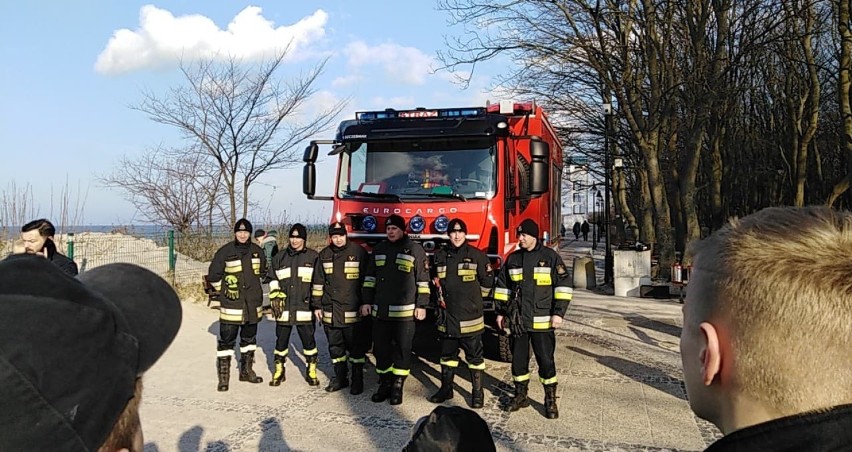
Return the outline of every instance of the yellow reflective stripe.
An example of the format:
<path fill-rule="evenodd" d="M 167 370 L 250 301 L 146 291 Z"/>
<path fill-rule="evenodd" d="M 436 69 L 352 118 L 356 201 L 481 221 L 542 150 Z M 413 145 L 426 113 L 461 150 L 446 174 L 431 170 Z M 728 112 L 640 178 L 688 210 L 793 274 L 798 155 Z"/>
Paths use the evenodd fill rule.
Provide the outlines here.
<path fill-rule="evenodd" d="M 304 357 L 305 356 L 313 356 L 318 354 L 318 349 L 316 348 L 312 348 L 314 349 L 309 349 L 303 350 Z"/>
<path fill-rule="evenodd" d="M 540 377 L 539 379 L 542 384 L 545 385 L 549 385 L 557 383 L 557 376 L 554 376 L 554 377 L 546 379 Z"/>
<path fill-rule="evenodd" d="M 312 312 L 310 311 L 296 311 L 296 321 L 308 321 L 312 320 Z"/>
<path fill-rule="evenodd" d="M 276 350 L 274 350 L 274 355 L 277 356 L 284 357 L 288 356 L 289 352 L 289 348 L 286 349 L 282 351 Z"/>
<path fill-rule="evenodd" d="M 374 255 L 375 261 L 375 265 L 378 266 L 383 266 L 385 265 L 387 256 L 383 254 L 381 255 Z"/>
<path fill-rule="evenodd" d="M 352 267 L 357 268 L 360 266 L 360 262 L 356 261 L 346 261 L 348 262 L 344 262 L 344 268 L 348 268 Z"/>
<path fill-rule="evenodd" d="M 485 326 L 483 316 L 473 320 L 463 321 L 459 322 L 460 326 L 460 332 L 463 334 L 474 332 L 482 330 Z"/>
<path fill-rule="evenodd" d="M 570 301 L 572 300 L 573 290 L 571 287 L 560 287 L 562 286 L 554 288 L 554 299 L 559 300 L 563 300 Z"/>
<path fill-rule="evenodd" d="M 404 262 L 407 263 L 413 264 L 415 259 L 414 256 L 405 254 L 397 254 L 396 259 L 396 263 L 400 264 Z"/>
<path fill-rule="evenodd" d="M 480 286 L 481 295 L 482 297 L 486 297 L 490 294 L 491 290 L 491 288 L 482 286 Z"/>
<path fill-rule="evenodd" d="M 515 282 L 520 281 L 522 280 L 523 276 L 523 269 L 521 268 L 518 268 L 514 269 L 509 269 L 508 272 L 511 281 Z"/>
<path fill-rule="evenodd" d="M 438 274 L 444 273 L 442 274 L 446 274 L 446 271 L 447 267 L 445 266 L 436 266 L 436 272 L 440 273 Z"/>
<path fill-rule="evenodd" d="M 288 266 L 287 268 L 284 268 L 276 270 L 275 273 L 277 279 L 282 280 L 289 279 L 291 276 L 291 270 Z"/>
<path fill-rule="evenodd" d="M 458 271 L 458 275 L 461 276 L 475 276 L 476 274 L 476 270 L 464 269 L 459 269 Z"/>
<path fill-rule="evenodd" d="M 237 273 L 241 271 L 242 269 L 242 262 L 239 260 L 234 260 L 232 261 L 226 261 L 225 264 L 225 270 L 224 268 L 225 273 Z"/>
<path fill-rule="evenodd" d="M 373 276 L 365 276 L 364 280 L 362 284 L 362 287 L 367 288 L 375 288 L 376 282 L 376 278 Z"/>
<path fill-rule="evenodd" d="M 475 270 L 479 267 L 477 263 L 473 263 L 467 262 L 469 263 L 459 263 L 458 266 L 459 272 L 463 269 L 470 269 Z"/>
<path fill-rule="evenodd" d="M 218 350 L 217 353 L 217 357 L 231 357 L 235 355 L 235 354 L 234 350 Z"/>
<path fill-rule="evenodd" d="M 429 283 L 427 282 L 417 282 L 417 293 L 420 294 L 430 294 Z"/>
<path fill-rule="evenodd" d="M 479 364 L 474 364 L 468 363 L 468 368 L 474 370 L 485 370 L 486 368 L 485 362 L 483 362 Z"/>
<path fill-rule="evenodd" d="M 448 360 L 440 359 L 440 365 L 454 368 L 458 367 L 460 361 L 456 360 Z"/>
<path fill-rule="evenodd" d="M 442 325 L 437 325 L 437 330 L 441 332 L 446 332 L 447 330 L 446 326 Z"/>
<path fill-rule="evenodd" d="M 312 289 L 311 294 L 316 297 L 322 296 L 324 292 L 322 283 L 317 285 L 312 285 Z"/>
<path fill-rule="evenodd" d="M 255 344 L 251 344 L 246 346 L 240 347 L 240 352 L 242 353 L 251 352 L 256 350 L 256 346 Z"/>
<path fill-rule="evenodd" d="M 550 274 L 551 272 L 551 267 L 534 267 L 533 272 L 535 274 Z"/>
<path fill-rule="evenodd" d="M 345 324 L 354 323 L 361 321 L 358 311 L 347 311 L 345 312 L 344 313 L 344 322 Z"/>
<path fill-rule="evenodd" d="M 348 358 L 344 354 L 344 356 L 336 358 L 332 358 L 331 362 L 334 364 L 341 362 L 347 362 Z"/>
<path fill-rule="evenodd" d="M 212 287 L 217 291 L 219 291 L 221 290 L 222 282 L 221 280 L 218 281 L 209 283 L 213 286 Z"/>
<path fill-rule="evenodd" d="M 415 304 L 410 304 L 406 305 L 390 305 L 389 308 L 388 316 L 397 318 L 413 316 L 415 308 Z"/>
<path fill-rule="evenodd" d="M 500 301 L 508 301 L 509 299 L 509 293 L 510 293 L 509 289 L 505 288 L 495 288 L 494 293 L 494 299 Z"/>
<path fill-rule="evenodd" d="M 255 274 L 259 274 L 260 270 L 260 262 L 261 264 L 260 258 L 253 258 L 251 259 L 252 265 L 252 267 Z"/>
<path fill-rule="evenodd" d="M 326 273 L 332 273 L 333 271 L 333 263 L 323 263 L 323 268 Z"/>
<path fill-rule="evenodd" d="M 297 272 L 297 277 L 304 282 L 310 282 L 312 278 L 313 272 L 313 267 L 298 267 Z"/>
<path fill-rule="evenodd" d="M 279 317 L 275 317 L 271 313 L 268 317 L 273 320 L 283 322 L 288 322 L 289 320 L 289 312 L 288 310 L 284 310 Z"/>
<path fill-rule="evenodd" d="M 411 373 L 409 369 L 402 369 L 392 368 L 392 373 L 397 376 L 407 376 Z"/>
<path fill-rule="evenodd" d="M 349 361 L 354 364 L 362 364 L 366 362 L 366 358 L 349 358 Z"/>
<path fill-rule="evenodd" d="M 513 374 L 513 381 L 518 382 L 520 382 L 529 381 L 530 377 L 530 375 L 528 372 L 527 374 L 518 376 L 514 376 Z"/>
<path fill-rule="evenodd" d="M 243 319 L 243 309 L 234 309 L 224 308 L 220 307 L 220 320 L 235 322 L 239 322 L 242 323 Z"/>
<path fill-rule="evenodd" d="M 551 328 L 551 316 L 534 316 L 533 319 L 533 329 L 547 329 Z"/>
<path fill-rule="evenodd" d="M 385 374 L 393 371 L 393 367 L 390 367 L 386 369 L 380 369 L 376 368 L 376 373 L 382 375 L 380 374 Z"/>

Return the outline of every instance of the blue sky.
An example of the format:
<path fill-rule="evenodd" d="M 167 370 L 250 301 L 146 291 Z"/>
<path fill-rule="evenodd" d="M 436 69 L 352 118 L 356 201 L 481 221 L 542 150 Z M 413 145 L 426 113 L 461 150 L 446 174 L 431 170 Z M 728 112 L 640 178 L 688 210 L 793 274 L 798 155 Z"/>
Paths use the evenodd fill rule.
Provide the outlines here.
<path fill-rule="evenodd" d="M 145 222 L 119 191 L 101 186 L 95 176 L 109 173 L 122 156 L 132 157 L 159 145 L 180 145 L 176 129 L 157 124 L 129 106 L 139 102 L 143 88 L 160 94 L 182 82 L 177 69 L 179 56 L 202 55 L 206 49 L 223 49 L 246 58 L 293 40 L 295 46 L 287 59 L 288 70 L 310 69 L 325 55 L 331 58 L 318 85 L 317 103 L 349 97 L 353 100 L 337 120 L 354 118 L 354 112 L 374 109 L 481 105 L 498 97 L 488 92 L 490 64 L 478 68 L 469 88 L 461 89 L 447 72 L 432 73 L 437 50 L 444 48 L 444 35 L 457 31 L 448 27 L 448 14 L 437 10 L 434 1 L 391 2 L 375 0 L 339 1 L 163 1 L 155 3 L 124 0 L 93 2 L 36 1 L 16 2 L 4 1 L 0 7 L 0 98 L 3 106 L 0 116 L 1 190 L 10 193 L 10 187 L 31 187 L 36 216 L 55 216 L 59 193 L 68 185 L 74 199 L 85 201 L 81 222 L 87 224 L 125 225 Z M 301 191 L 301 167 L 269 173 L 253 191 L 252 198 L 277 219 L 284 212 L 311 219 L 327 219 L 331 208 L 328 202 L 307 201 Z M 331 180 L 319 180 L 318 195 L 331 192 Z M 319 173 L 328 174 L 333 166 L 326 160 Z M 333 138 L 332 130 L 318 138 Z"/>

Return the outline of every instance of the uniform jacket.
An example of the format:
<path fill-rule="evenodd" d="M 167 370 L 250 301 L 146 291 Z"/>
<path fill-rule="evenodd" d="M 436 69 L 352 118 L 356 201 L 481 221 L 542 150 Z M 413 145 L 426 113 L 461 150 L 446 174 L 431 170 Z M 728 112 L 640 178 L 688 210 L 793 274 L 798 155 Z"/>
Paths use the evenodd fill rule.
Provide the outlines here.
<path fill-rule="evenodd" d="M 550 331 L 552 328 L 550 316 L 555 315 L 564 316 L 573 295 L 572 280 L 560 256 L 554 250 L 543 246 L 539 240 L 531 252 L 520 248 L 508 256 L 502 267 L 496 283 L 494 296 L 498 313 L 505 315 L 517 287 L 521 288 L 521 311 L 526 332 Z"/>
<path fill-rule="evenodd" d="M 852 450 L 852 404 L 835 406 L 829 410 L 796 415 L 770 421 L 741 429 L 731 433 L 718 440 L 705 450 L 708 452 L 736 452 L 769 451 L 777 452 L 842 451 Z"/>
<path fill-rule="evenodd" d="M 260 280 L 260 276 L 265 273 L 267 264 L 262 249 L 254 243 L 238 244 L 235 240 L 219 248 L 215 254 L 208 270 L 208 280 L 219 294 L 220 306 L 220 322 L 233 324 L 256 323 L 261 319 L 262 310 L 263 293 Z"/>
<path fill-rule="evenodd" d="M 313 309 L 319 309 L 318 304 L 312 306 L 311 299 L 311 289 L 314 272 L 317 265 L 318 252 L 308 248 L 297 251 L 288 246 L 285 250 L 280 251 L 273 259 L 273 263 L 269 270 L 270 284 L 270 301 L 272 301 L 274 291 L 280 290 L 285 295 L 283 312 L 280 317 L 273 319 L 278 322 L 292 325 L 303 324 L 310 324 L 313 320 Z"/>
<path fill-rule="evenodd" d="M 383 241 L 376 245 L 373 251 L 372 259 L 368 259 L 363 285 L 363 303 L 372 305 L 372 316 L 381 320 L 413 321 L 415 308 L 427 308 L 429 301 L 430 291 L 429 287 L 428 258 L 421 245 L 411 240 L 406 235 L 396 242 Z"/>
<path fill-rule="evenodd" d="M 484 253 L 464 242 L 461 247 L 456 248 L 451 245 L 438 251 L 435 255 L 435 270 L 440 283 L 446 305 L 445 313 L 446 325 L 438 324 L 438 330 L 449 337 L 463 337 L 481 334 L 485 326 L 483 314 L 483 297 L 488 296 L 493 285 L 493 272 L 488 258 Z"/>
<path fill-rule="evenodd" d="M 361 246 L 351 241 L 347 242 L 341 249 L 330 244 L 319 252 L 319 263 L 314 274 L 312 293 L 315 306 L 322 306 L 322 320 L 324 325 L 339 327 L 351 325 L 362 320 L 359 313 L 362 297 L 361 290 L 369 255 Z"/>

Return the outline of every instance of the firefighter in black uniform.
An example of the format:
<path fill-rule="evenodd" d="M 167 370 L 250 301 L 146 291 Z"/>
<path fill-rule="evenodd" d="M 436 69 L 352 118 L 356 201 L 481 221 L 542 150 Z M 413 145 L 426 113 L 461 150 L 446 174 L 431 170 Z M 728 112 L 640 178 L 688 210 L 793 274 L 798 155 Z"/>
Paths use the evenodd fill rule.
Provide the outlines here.
<path fill-rule="evenodd" d="M 311 292 L 314 272 L 317 265 L 318 253 L 306 247 L 307 231 L 304 225 L 297 223 L 290 228 L 288 248 L 276 254 L 269 269 L 270 285 L 270 306 L 272 310 L 272 317 L 276 322 L 276 344 L 274 352 L 274 369 L 270 386 L 279 386 L 285 379 L 285 364 L 289 351 L 289 343 L 292 330 L 295 325 L 302 343 L 306 366 L 305 380 L 312 386 L 319 386 L 316 370 L 318 359 L 318 351 L 315 338 L 314 309 L 319 306 L 312 305 Z"/>
<path fill-rule="evenodd" d="M 368 254 L 360 245 L 347 240 L 347 232 L 345 226 L 338 221 L 329 226 L 330 245 L 321 250 L 319 254 L 319 263 L 314 274 L 312 293 L 314 304 L 322 307 L 314 312 L 317 318 L 321 318 L 328 341 L 329 351 L 335 375 L 325 390 L 329 392 L 334 392 L 349 386 L 347 362 L 351 363 L 352 369 L 350 393 L 354 395 L 363 393 L 363 368 L 369 341 L 367 335 L 370 331 L 364 327 L 368 319 L 360 315 L 362 281 L 366 270 Z"/>
<path fill-rule="evenodd" d="M 390 399 L 390 405 L 402 404 L 404 382 L 410 372 L 412 343 L 415 330 L 414 319 L 421 320 L 425 318 L 430 295 L 427 255 L 421 245 L 409 239 L 405 232 L 405 221 L 398 215 L 390 215 L 385 222 L 387 239 L 376 245 L 373 251 L 373 258 L 369 260 L 363 284 L 363 303 L 361 310 L 362 315 L 373 315 L 373 352 L 380 381 L 379 389 L 370 399 L 377 403 Z"/>
<path fill-rule="evenodd" d="M 483 312 L 483 297 L 488 295 L 493 285 L 493 274 L 489 259 L 483 252 L 467 244 L 466 237 L 467 229 L 465 223 L 459 219 L 452 219 L 448 225 L 450 244 L 435 254 L 436 286 L 439 291 L 438 331 L 442 334 L 441 341 L 441 388 L 428 399 L 434 403 L 441 403 L 454 397 L 453 382 L 455 371 L 459 364 L 459 347 L 463 348 L 471 375 L 471 408 L 482 408 L 484 403 L 484 395 L 482 387 L 482 376 L 485 366 L 483 355 L 482 333 L 485 327 Z"/>
<path fill-rule="evenodd" d="M 520 323 L 522 334 L 512 336 L 512 373 L 515 386 L 515 394 L 507 409 L 511 412 L 530 405 L 528 397 L 529 369 L 529 351 L 531 343 L 538 367 L 539 379 L 545 387 L 545 416 L 550 419 L 558 418 L 556 399 L 557 379 L 554 359 L 555 343 L 554 329 L 560 326 L 573 294 L 572 281 L 566 267 L 557 252 L 541 244 L 538 239 L 539 229 L 534 220 L 526 219 L 518 226 L 517 233 L 520 248 L 508 256 L 497 279 L 494 296 L 498 313 L 497 321 L 500 328 L 505 328 L 507 319 L 513 317 Z"/>
<path fill-rule="evenodd" d="M 227 391 L 229 387 L 230 367 L 238 332 L 240 337 L 240 365 L 239 380 L 254 383 L 262 383 L 262 378 L 256 375 L 253 369 L 254 355 L 256 348 L 257 325 L 261 319 L 263 296 L 260 278 L 266 271 L 267 264 L 262 248 L 251 242 L 252 224 L 244 218 L 237 221 L 234 226 L 235 240 L 221 247 L 215 254 L 209 267 L 207 278 L 217 293 L 215 296 L 220 302 L 219 336 L 217 352 L 218 391 Z"/>

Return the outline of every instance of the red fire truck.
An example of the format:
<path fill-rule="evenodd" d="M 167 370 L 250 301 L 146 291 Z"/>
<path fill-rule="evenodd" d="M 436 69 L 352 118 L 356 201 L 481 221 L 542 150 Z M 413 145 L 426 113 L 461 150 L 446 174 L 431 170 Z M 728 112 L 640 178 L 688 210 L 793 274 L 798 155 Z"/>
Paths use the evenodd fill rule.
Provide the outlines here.
<path fill-rule="evenodd" d="M 355 119 L 341 121 L 335 140 L 313 140 L 304 153 L 303 191 L 308 198 L 334 201 L 331 221 L 341 221 L 346 225 L 349 238 L 369 248 L 385 238 L 384 219 L 391 214 L 401 215 L 407 222 L 407 233 L 430 253 L 449 243 L 447 228 L 450 218 L 462 218 L 467 225 L 469 243 L 485 252 L 496 267 L 517 247 L 516 226 L 529 217 L 539 224 L 543 242 L 554 247 L 559 238 L 561 181 L 563 153 L 555 132 L 542 108 L 533 102 L 520 103 L 503 101 L 483 107 L 370 111 L 357 113 Z M 316 164 L 320 145 L 328 145 L 338 160 L 334 196 L 316 196 Z M 498 351 L 490 353 L 506 360 L 508 354 L 507 340 L 497 341 Z M 494 313 L 492 301 L 486 300 L 486 310 Z M 494 328 L 493 313 L 488 323 Z"/>

